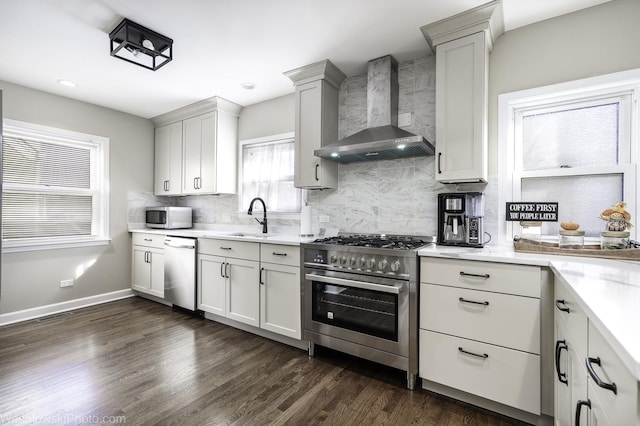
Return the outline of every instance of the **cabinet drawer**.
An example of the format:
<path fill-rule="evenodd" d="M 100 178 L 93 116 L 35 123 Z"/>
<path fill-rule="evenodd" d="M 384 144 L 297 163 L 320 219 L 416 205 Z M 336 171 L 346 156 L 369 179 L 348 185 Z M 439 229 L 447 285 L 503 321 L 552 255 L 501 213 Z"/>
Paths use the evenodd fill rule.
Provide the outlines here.
<path fill-rule="evenodd" d="M 540 299 L 517 296 L 429 284 L 420 284 L 420 328 L 489 343 L 536 354 L 540 354 Z"/>
<path fill-rule="evenodd" d="M 260 251 L 260 261 L 265 262 L 300 267 L 300 248 L 297 246 L 270 244 L 261 244 Z"/>
<path fill-rule="evenodd" d="M 561 321 L 565 325 L 569 338 L 578 357 L 583 363 L 587 353 L 587 345 L 588 319 L 584 312 L 576 302 L 572 295 L 570 295 L 564 284 L 555 278 L 554 313 L 555 319 Z"/>
<path fill-rule="evenodd" d="M 164 248 L 164 241 L 165 235 L 159 234 L 152 234 L 140 233 L 136 232 L 132 234 L 132 242 L 134 245 L 138 245 L 157 248 Z"/>
<path fill-rule="evenodd" d="M 419 372 L 420 377 L 435 382 L 535 414 L 540 414 L 540 357 L 535 355 L 420 329 Z"/>
<path fill-rule="evenodd" d="M 421 258 L 421 282 L 488 291 L 540 298 L 541 288 L 541 274 L 540 267 L 464 260 L 432 258 Z"/>
<path fill-rule="evenodd" d="M 198 249 L 200 254 L 204 254 L 228 257 L 229 258 L 236 258 L 259 261 L 259 243 L 239 241 L 219 239 L 213 239 L 203 238 L 198 240 Z"/>
<path fill-rule="evenodd" d="M 591 361 L 591 365 L 596 376 L 603 382 L 610 384 L 615 383 L 616 393 L 608 389 L 599 386 L 592 374 L 589 374 L 590 381 L 604 412 L 613 425 L 632 425 L 638 423 L 638 383 L 600 333 L 594 326 L 590 323 L 588 335 L 589 355 L 590 359 L 599 358 L 600 366 L 595 361 Z M 586 364 L 586 360 L 581 358 L 581 362 Z"/>

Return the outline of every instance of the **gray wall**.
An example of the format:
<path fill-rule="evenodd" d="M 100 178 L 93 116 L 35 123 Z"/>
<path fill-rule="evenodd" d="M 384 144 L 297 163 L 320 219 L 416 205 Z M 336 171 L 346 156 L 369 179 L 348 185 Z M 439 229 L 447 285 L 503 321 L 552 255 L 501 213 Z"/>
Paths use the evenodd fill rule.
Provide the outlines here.
<path fill-rule="evenodd" d="M 130 255 L 131 238 L 127 230 L 127 190 L 153 191 L 153 126 L 149 120 L 112 110 L 0 81 L 0 88 L 4 96 L 4 117 L 27 122 L 108 137 L 110 141 L 110 236 L 112 240 L 108 246 L 36 251 L 17 253 L 3 253 L 2 260 L 0 310 L 2 314 L 130 288 L 130 276 L 131 272 Z M 85 269 L 72 288 L 59 288 L 60 279 L 74 278 L 81 269 Z"/>
<path fill-rule="evenodd" d="M 294 93 L 263 102 L 247 106 L 240 112 L 239 122 L 238 137 L 240 141 L 290 132 L 294 132 L 295 126 Z"/>
<path fill-rule="evenodd" d="M 640 0 L 614 0 L 604 4 L 506 32 L 496 42 L 490 57 L 489 102 L 489 151 L 490 174 L 497 174 L 498 94 L 511 92 L 636 68 L 640 68 Z"/>

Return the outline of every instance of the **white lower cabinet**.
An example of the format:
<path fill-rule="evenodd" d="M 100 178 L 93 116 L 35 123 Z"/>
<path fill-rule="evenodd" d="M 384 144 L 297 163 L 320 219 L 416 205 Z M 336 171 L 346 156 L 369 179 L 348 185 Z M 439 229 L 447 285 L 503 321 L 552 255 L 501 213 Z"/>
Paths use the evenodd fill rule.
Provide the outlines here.
<path fill-rule="evenodd" d="M 542 276 L 541 267 L 501 264 L 488 262 L 433 258 L 422 258 L 421 265 L 419 339 L 419 375 L 423 380 L 423 387 L 429 389 L 430 382 L 454 391 L 461 391 L 492 403 L 491 409 L 496 409 L 495 403 L 523 412 L 522 417 L 541 415 L 541 298 Z"/>
<path fill-rule="evenodd" d="M 282 245 L 209 239 L 201 239 L 199 243 L 198 266 L 198 309 L 272 332 L 297 339 L 301 338 L 299 247 Z"/>
<path fill-rule="evenodd" d="M 226 292 L 226 317 L 231 319 L 257 327 L 260 325 L 259 320 L 259 311 L 260 307 L 259 296 L 259 262 L 251 260 L 237 259 L 228 259 L 226 270 L 227 279 Z"/>
<path fill-rule="evenodd" d="M 639 383 L 608 343 L 561 280 L 555 279 L 555 332 L 556 342 L 555 365 L 555 425 L 560 426 L 579 425 L 586 426 L 611 425 L 640 425 Z"/>
<path fill-rule="evenodd" d="M 299 266 L 290 266 L 268 263 L 262 263 L 261 268 L 260 307 L 260 328 L 297 339 L 301 339 L 301 313 L 300 280 Z"/>
<path fill-rule="evenodd" d="M 132 233 L 132 276 L 131 289 L 162 298 L 164 297 L 164 236 L 155 234 Z"/>
<path fill-rule="evenodd" d="M 489 399 L 510 406 L 531 412 L 539 411 L 540 387 L 540 358 L 536 355 L 499 346 L 420 329 L 420 376 L 425 379 Z"/>

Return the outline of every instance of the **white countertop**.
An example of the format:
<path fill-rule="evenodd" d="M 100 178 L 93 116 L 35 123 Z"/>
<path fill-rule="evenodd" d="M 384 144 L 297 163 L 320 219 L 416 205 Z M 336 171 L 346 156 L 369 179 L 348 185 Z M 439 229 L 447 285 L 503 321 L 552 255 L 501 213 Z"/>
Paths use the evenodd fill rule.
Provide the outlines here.
<path fill-rule="evenodd" d="M 210 238 L 252 242 L 289 245 L 298 245 L 302 242 L 307 242 L 312 241 L 317 237 L 302 237 L 298 235 L 277 232 L 265 234 L 251 230 L 246 231 L 239 230 L 211 229 L 175 229 L 171 230 L 146 228 L 132 228 L 128 232 L 135 232 L 156 234 L 190 238 Z"/>
<path fill-rule="evenodd" d="M 556 276 L 574 296 L 593 324 L 622 360 L 625 365 L 638 381 L 640 381 L 640 263 L 632 261 L 622 261 L 596 258 L 549 255 L 515 252 L 512 246 L 487 246 L 483 248 L 470 248 L 439 246 L 435 245 L 419 250 L 420 256 L 530 265 L 550 267 Z"/>

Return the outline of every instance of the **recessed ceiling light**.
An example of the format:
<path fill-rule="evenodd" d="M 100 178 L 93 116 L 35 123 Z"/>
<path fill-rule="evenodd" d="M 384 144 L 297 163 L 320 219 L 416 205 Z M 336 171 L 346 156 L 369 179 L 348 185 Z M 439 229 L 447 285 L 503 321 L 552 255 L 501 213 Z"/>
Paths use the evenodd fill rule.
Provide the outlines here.
<path fill-rule="evenodd" d="M 77 86 L 76 83 L 67 80 L 59 79 L 58 82 L 60 84 L 67 87 L 75 87 Z"/>
<path fill-rule="evenodd" d="M 251 90 L 255 88 L 256 84 L 252 82 L 243 82 L 242 84 L 241 82 L 241 87 L 245 88 L 243 89 Z"/>

